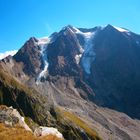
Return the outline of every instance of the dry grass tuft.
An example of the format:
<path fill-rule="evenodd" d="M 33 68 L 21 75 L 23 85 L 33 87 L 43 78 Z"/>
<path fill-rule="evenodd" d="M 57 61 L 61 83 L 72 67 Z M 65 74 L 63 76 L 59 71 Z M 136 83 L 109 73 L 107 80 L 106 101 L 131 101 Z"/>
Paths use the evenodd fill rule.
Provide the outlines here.
<path fill-rule="evenodd" d="M 5 105 L 0 105 L 0 109 L 2 110 L 7 108 L 7 106 Z"/>
<path fill-rule="evenodd" d="M 58 111 L 59 109 L 59 113 L 60 111 L 63 115 L 63 117 L 64 115 L 66 119 L 67 117 L 67 119 L 75 124 L 81 128 L 90 136 L 95 139 L 100 139 L 98 136 L 97 132 L 91 128 L 90 127 L 87 123 L 78 117 L 73 113 L 63 110 L 59 108 Z"/>
<path fill-rule="evenodd" d="M 18 126 L 12 127 L 6 127 L 4 124 L 0 123 L 0 140 L 63 140 L 56 137 L 57 136 L 50 135 L 42 137 L 35 137 L 30 131 L 26 131 L 25 129 Z"/>
<path fill-rule="evenodd" d="M 49 136 L 41 137 L 37 140 L 62 140 L 62 139 L 55 137 L 57 136 L 51 135 L 47 135 Z"/>
<path fill-rule="evenodd" d="M 36 139 L 30 131 L 26 131 L 26 130 L 22 128 L 17 126 L 13 127 L 7 127 L 3 124 L 1 122 L 0 127 L 0 140 L 36 140 Z"/>

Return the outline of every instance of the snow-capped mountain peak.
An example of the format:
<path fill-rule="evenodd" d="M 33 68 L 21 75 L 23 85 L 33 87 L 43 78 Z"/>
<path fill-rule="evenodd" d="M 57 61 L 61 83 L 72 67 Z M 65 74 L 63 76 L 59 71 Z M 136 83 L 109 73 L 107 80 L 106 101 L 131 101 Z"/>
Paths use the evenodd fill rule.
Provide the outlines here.
<path fill-rule="evenodd" d="M 129 32 L 129 31 L 123 28 L 118 27 L 114 26 L 113 25 L 114 28 L 121 32 Z"/>
<path fill-rule="evenodd" d="M 39 45 L 44 45 L 48 43 L 50 40 L 50 38 L 48 37 L 41 37 L 43 38 L 39 38 L 37 44 L 37 45 L 41 46 Z"/>
<path fill-rule="evenodd" d="M 109 25 L 103 26 L 102 25 L 102 30 L 107 29 L 105 28 L 114 29 L 118 31 L 124 33 L 128 33 L 126 34 L 130 33 L 130 31 L 124 28 L 123 28 L 116 26 L 108 24 Z"/>

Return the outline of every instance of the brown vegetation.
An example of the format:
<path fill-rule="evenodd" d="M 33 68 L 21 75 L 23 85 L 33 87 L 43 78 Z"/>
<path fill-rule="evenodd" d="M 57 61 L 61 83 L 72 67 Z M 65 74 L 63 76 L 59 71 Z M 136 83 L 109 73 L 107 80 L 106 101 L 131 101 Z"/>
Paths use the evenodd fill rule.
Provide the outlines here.
<path fill-rule="evenodd" d="M 35 137 L 30 131 L 26 131 L 26 130 L 18 126 L 12 127 L 8 127 L 1 123 L 0 124 L 0 140 L 63 140 L 61 139 L 60 139 L 53 135 L 51 135 L 40 137 Z"/>

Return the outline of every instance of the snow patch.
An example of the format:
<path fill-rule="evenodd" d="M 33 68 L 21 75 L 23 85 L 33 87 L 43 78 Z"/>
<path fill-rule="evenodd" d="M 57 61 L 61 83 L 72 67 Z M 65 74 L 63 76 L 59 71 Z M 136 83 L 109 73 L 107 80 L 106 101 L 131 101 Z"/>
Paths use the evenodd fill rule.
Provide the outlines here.
<path fill-rule="evenodd" d="M 128 35 L 131 35 L 131 32 L 129 30 L 119 27 L 115 26 L 111 26 L 113 27 L 120 32 L 125 33 Z M 101 27 L 102 30 L 108 26 L 109 25 L 106 25 L 104 26 Z"/>
<path fill-rule="evenodd" d="M 11 51 L 7 51 L 3 53 L 0 53 L 0 60 L 10 55 L 12 56 L 16 54 L 17 52 L 17 50 L 13 50 Z"/>
<path fill-rule="evenodd" d="M 123 28 L 118 27 L 114 26 L 112 26 L 120 32 L 125 33 L 130 36 L 131 34 L 131 32 L 130 31 Z"/>
<path fill-rule="evenodd" d="M 36 129 L 34 133 L 36 134 L 34 135 L 41 136 L 54 135 L 58 138 L 63 139 L 63 135 L 55 128 L 51 127 L 45 127 L 41 126 L 37 129 Z"/>
<path fill-rule="evenodd" d="M 93 41 L 92 43 L 94 36 L 95 38 L 95 34 L 97 33 L 93 32 L 90 37 L 85 37 L 85 41 L 84 50 L 85 50 L 82 58 L 82 64 L 84 68 L 86 73 L 89 74 L 90 74 L 91 63 L 95 60 L 95 55 L 96 55 L 93 48 L 94 46 Z"/>
<path fill-rule="evenodd" d="M 82 54 L 77 54 L 75 57 L 76 62 L 78 65 L 82 56 Z"/>
<path fill-rule="evenodd" d="M 93 42 L 92 42 L 95 36 L 96 32 L 97 31 L 93 32 L 82 32 L 78 29 L 74 27 L 72 28 L 74 28 L 76 33 L 79 34 L 80 34 L 84 37 L 85 43 L 82 49 L 84 50 L 82 51 L 81 55 L 76 55 L 76 56 L 75 58 L 77 63 L 79 63 L 81 57 L 81 59 L 82 65 L 84 69 L 87 74 L 90 74 L 91 63 L 94 61 L 96 53 L 95 55 L 95 53 L 93 47 L 94 46 Z"/>
<path fill-rule="evenodd" d="M 41 37 L 43 38 L 39 38 L 37 44 L 37 45 L 42 46 L 48 43 L 49 38 L 47 37 Z"/>
<path fill-rule="evenodd" d="M 119 27 L 113 26 L 114 28 L 121 32 L 130 32 L 127 30 Z"/>
<path fill-rule="evenodd" d="M 74 27 L 73 28 L 75 31 L 75 33 L 83 35 L 85 38 L 90 38 L 92 36 L 93 32 L 83 32 L 78 29 Z"/>

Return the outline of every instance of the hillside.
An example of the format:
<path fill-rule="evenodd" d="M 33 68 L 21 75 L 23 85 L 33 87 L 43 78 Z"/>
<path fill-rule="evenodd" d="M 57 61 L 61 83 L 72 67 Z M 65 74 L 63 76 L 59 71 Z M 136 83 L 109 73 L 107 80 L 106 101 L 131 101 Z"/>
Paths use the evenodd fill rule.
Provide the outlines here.
<path fill-rule="evenodd" d="M 65 118 L 63 118 L 63 114 L 61 114 L 59 110 L 58 112 L 53 105 L 51 105 L 47 104 L 47 98 L 42 96 L 35 91 L 36 90 L 29 89 L 25 86 L 16 81 L 13 77 L 7 74 L 1 70 L 0 73 L 0 100 L 0 104 L 3 104 L 8 106 L 12 106 L 17 109 L 18 109 L 21 114 L 25 117 L 25 121 L 27 121 L 27 124 L 33 129 L 37 125 L 48 126 L 52 126 L 58 128 L 58 130 L 65 136 L 63 137 L 69 140 L 72 139 L 82 139 L 83 135 L 87 140 L 89 136 L 89 138 L 94 140 L 99 139 L 100 139 L 93 129 L 89 127 L 81 127 L 86 124 L 84 123 L 86 122 L 82 121 L 75 115 L 70 113 L 72 115 L 69 119 Z M 6 134 L 9 131 L 14 135 L 17 128 L 11 128 L 11 130 L 10 131 L 7 127 L 6 129 L 1 123 L 2 127 L 2 131 L 7 131 Z M 25 131 L 21 129 L 20 131 L 20 128 L 18 133 L 17 131 L 17 134 L 21 132 L 21 135 L 18 136 L 21 137 L 23 132 L 23 134 L 26 133 Z M 34 140 L 34 136 L 33 138 L 29 132 L 29 134 L 27 133 L 27 139 L 31 137 Z M 81 123 L 76 123 L 76 122 L 80 120 L 80 122 Z M 9 136 L 4 136 L 6 137 L 5 139 Z M 3 132 L 1 135 L 3 136 Z M 73 118 L 72 120 L 71 117 Z"/>

